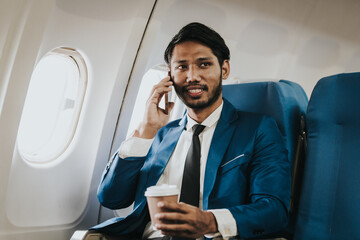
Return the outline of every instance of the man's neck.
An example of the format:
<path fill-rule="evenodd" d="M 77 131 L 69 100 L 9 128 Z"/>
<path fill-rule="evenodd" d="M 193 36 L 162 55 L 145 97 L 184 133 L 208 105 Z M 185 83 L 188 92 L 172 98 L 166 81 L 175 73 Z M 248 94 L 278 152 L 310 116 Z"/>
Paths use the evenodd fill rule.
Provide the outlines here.
<path fill-rule="evenodd" d="M 223 101 L 221 96 L 219 99 L 210 106 L 206 108 L 202 109 L 197 109 L 187 108 L 188 114 L 188 116 L 198 123 L 201 123 L 215 111 L 222 103 Z"/>

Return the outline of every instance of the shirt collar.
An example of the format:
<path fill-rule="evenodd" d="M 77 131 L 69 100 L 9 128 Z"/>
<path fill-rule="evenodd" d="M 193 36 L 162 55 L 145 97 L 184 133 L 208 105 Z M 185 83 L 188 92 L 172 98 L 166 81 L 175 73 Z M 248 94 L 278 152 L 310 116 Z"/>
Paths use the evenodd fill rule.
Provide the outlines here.
<path fill-rule="evenodd" d="M 219 119 L 221 115 L 221 113 L 223 106 L 223 100 L 221 104 L 221 105 L 210 114 L 210 115 L 200 124 L 205 126 L 205 129 L 211 127 L 218 122 Z M 194 120 L 187 114 L 186 132 L 187 131 L 193 132 L 192 131 L 192 127 L 197 124 L 199 124 Z"/>

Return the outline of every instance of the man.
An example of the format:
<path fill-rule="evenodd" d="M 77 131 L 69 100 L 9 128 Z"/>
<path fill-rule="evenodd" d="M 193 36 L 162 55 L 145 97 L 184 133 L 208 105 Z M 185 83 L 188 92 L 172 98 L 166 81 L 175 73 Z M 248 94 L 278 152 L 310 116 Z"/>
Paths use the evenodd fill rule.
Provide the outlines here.
<path fill-rule="evenodd" d="M 165 52 L 165 59 L 170 69 L 170 75 L 153 87 L 151 95 L 148 100 L 144 118 L 131 138 L 122 143 L 118 152 L 108 164 L 98 191 L 98 197 L 103 206 L 113 209 L 124 208 L 135 202 L 133 211 L 125 219 L 120 218 L 110 219 L 92 229 L 115 236 L 124 236 L 149 239 L 170 236 L 186 238 L 214 237 L 219 236 L 226 238 L 236 236 L 240 238 L 251 238 L 281 230 L 287 223 L 290 192 L 290 168 L 282 138 L 274 120 L 269 117 L 237 111 L 229 102 L 222 98 L 222 80 L 228 77 L 230 70 L 230 53 L 224 41 L 218 33 L 200 23 L 191 23 L 181 29 L 169 44 Z M 160 202 L 158 206 L 166 212 L 156 215 L 161 223 L 151 227 L 148 209 L 144 193 L 148 186 L 164 184 L 178 185 L 182 192 L 194 187 L 198 203 L 193 204 Z M 185 174 L 187 167 L 187 151 L 193 147 L 193 134 L 199 124 L 203 125 L 201 133 L 197 133 L 200 143 L 201 154 L 200 159 L 199 180 L 194 182 L 194 186 L 185 186 Z M 159 102 L 164 95 L 171 91 L 173 85 L 176 93 L 186 106 L 187 112 L 183 118 L 167 124 L 169 116 L 164 109 L 159 108 Z M 174 104 L 169 102 L 168 107 L 171 112 Z"/>

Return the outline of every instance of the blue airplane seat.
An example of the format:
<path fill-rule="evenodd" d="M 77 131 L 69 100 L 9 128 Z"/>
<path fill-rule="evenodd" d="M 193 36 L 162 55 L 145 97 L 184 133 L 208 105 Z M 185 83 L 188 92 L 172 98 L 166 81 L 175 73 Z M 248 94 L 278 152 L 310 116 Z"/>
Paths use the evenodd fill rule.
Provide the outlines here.
<path fill-rule="evenodd" d="M 243 111 L 261 113 L 271 116 L 275 119 L 282 134 L 288 151 L 288 157 L 292 163 L 295 157 L 300 121 L 300 116 L 305 114 L 307 106 L 308 100 L 307 96 L 302 87 L 296 83 L 285 80 L 281 80 L 277 82 L 269 81 L 265 82 L 241 83 L 239 84 L 223 85 L 223 96 L 229 101 L 238 109 Z"/>
<path fill-rule="evenodd" d="M 223 86 L 223 96 L 233 104 L 239 110 L 264 114 L 271 116 L 275 119 L 282 134 L 288 151 L 288 157 L 292 164 L 292 187 L 290 207 L 290 217 L 288 227 L 283 232 L 274 234 L 269 236 L 261 237 L 261 239 L 269 239 L 281 237 L 291 238 L 294 230 L 296 209 L 299 196 L 299 189 L 301 185 L 302 169 L 305 154 L 303 138 L 304 128 L 304 117 L 308 102 L 307 96 L 303 89 L 299 84 L 285 80 L 281 80 L 277 82 L 272 81 L 234 84 Z"/>
<path fill-rule="evenodd" d="M 360 168 L 360 84 L 360 73 L 346 73 L 323 78 L 317 83 L 311 96 L 306 115 L 307 141 L 307 153 L 304 167 L 304 171 L 294 237 L 295 240 L 313 239 L 324 240 L 360 239 L 360 176 L 359 172 Z"/>

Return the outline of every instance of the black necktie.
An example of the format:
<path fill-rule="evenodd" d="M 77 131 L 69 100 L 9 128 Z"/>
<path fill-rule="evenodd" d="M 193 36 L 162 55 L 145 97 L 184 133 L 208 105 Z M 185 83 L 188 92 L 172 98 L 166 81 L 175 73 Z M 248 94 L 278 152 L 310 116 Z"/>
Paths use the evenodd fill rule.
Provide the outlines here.
<path fill-rule="evenodd" d="M 180 201 L 195 206 L 199 206 L 200 184 L 200 159 L 201 153 L 200 148 L 200 141 L 198 136 L 203 130 L 206 127 L 202 125 L 193 125 L 193 133 L 192 142 L 186 157 L 185 165 L 184 170 L 180 197 Z"/>

